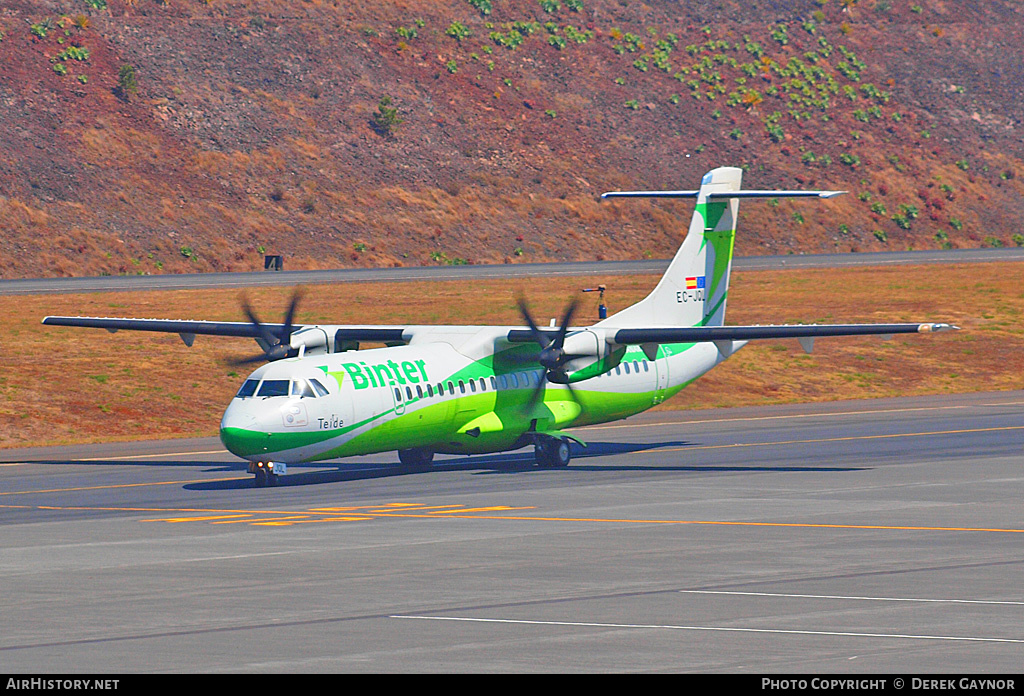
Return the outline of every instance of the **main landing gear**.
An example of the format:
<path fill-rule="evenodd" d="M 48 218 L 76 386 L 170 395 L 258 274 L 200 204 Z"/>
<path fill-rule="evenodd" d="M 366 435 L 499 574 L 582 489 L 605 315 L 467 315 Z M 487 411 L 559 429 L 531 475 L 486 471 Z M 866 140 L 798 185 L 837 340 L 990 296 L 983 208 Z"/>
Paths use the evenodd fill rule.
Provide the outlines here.
<path fill-rule="evenodd" d="M 248 469 L 249 473 L 255 474 L 254 483 L 256 487 L 276 486 L 280 476 L 286 474 L 286 465 L 281 462 L 250 462 Z"/>
<path fill-rule="evenodd" d="M 535 445 L 535 458 L 537 465 L 541 468 L 560 468 L 568 466 L 571 456 L 570 448 L 568 440 L 564 438 L 558 438 L 549 437 L 538 439 Z"/>

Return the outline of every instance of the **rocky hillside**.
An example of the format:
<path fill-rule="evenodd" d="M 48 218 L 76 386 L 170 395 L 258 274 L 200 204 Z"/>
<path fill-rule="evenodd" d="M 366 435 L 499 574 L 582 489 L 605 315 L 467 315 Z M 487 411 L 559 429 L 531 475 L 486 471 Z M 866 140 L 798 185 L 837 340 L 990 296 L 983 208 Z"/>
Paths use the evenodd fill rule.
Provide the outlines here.
<path fill-rule="evenodd" d="M 686 202 L 599 202 L 600 192 L 617 188 L 691 188 L 715 165 L 743 166 L 748 187 L 840 187 L 851 194 L 825 203 L 764 202 L 743 204 L 740 254 L 1024 245 L 1024 99 L 1024 10 L 1016 0 L 712 0 L 695 4 L 664 0 L 395 0 L 4 0 L 0 10 L 0 239 L 2 277 L 261 269 L 264 254 L 284 254 L 287 268 L 665 257 L 676 248 L 691 211 Z"/>

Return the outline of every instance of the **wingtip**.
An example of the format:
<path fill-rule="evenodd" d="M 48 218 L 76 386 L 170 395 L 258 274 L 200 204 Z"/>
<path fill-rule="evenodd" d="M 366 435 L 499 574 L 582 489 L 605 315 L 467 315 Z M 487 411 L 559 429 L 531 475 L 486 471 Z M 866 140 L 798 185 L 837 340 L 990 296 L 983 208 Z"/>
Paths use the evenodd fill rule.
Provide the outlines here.
<path fill-rule="evenodd" d="M 946 331 L 956 331 L 960 330 L 960 326 L 944 323 L 930 323 L 920 325 L 919 332 L 926 333 L 934 333 Z"/>

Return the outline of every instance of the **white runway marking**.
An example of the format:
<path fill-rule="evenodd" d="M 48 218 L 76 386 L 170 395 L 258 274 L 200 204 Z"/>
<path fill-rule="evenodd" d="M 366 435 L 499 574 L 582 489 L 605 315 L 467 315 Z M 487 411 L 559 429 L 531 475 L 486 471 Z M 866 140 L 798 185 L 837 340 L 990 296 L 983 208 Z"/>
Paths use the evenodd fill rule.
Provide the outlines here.
<path fill-rule="evenodd" d="M 595 628 L 628 629 L 654 629 L 717 632 L 727 632 L 800 635 L 872 638 L 886 638 L 924 640 L 1024 644 L 1024 640 L 1016 639 L 984 637 L 899 634 L 849 632 L 839 631 L 779 629 L 732 627 L 694 626 L 663 624 L 621 624 L 609 623 L 496 619 L 466 617 L 450 617 L 419 615 L 393 615 L 388 618 L 465 622 Z"/>
<path fill-rule="evenodd" d="M 755 592 L 717 591 L 681 590 L 680 593 L 691 594 L 708 594 L 738 596 L 829 599 L 892 602 L 948 603 L 967 604 L 1000 605 L 1011 605 L 1024 606 L 1024 601 L 980 600 L 945 598 L 908 598 L 828 595 L 794 594 Z"/>

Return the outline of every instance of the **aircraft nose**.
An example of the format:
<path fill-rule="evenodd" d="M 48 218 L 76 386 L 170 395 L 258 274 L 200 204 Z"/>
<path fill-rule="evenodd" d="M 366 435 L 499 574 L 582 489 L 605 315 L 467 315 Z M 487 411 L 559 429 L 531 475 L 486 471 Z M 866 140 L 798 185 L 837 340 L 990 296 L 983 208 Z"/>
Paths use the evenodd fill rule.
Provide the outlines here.
<path fill-rule="evenodd" d="M 225 447 L 231 452 L 239 457 L 246 458 L 266 452 L 267 433 L 258 429 L 258 422 L 255 416 L 246 409 L 240 408 L 235 404 L 231 404 L 223 416 L 220 428 L 220 438 Z"/>

